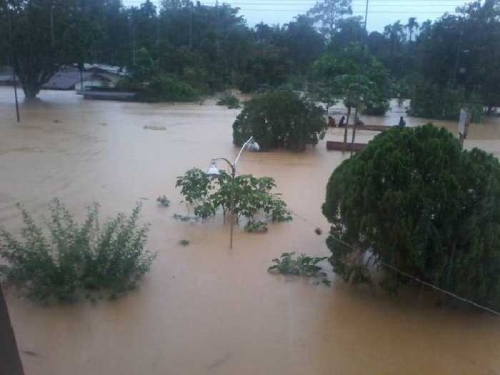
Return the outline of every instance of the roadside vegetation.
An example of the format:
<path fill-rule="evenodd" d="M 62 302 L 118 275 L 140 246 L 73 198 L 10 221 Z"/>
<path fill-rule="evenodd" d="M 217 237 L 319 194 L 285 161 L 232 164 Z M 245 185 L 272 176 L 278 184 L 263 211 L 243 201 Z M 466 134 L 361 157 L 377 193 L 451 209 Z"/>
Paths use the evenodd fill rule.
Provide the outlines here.
<path fill-rule="evenodd" d="M 226 106 L 230 109 L 237 109 L 241 107 L 239 98 L 234 95 L 230 93 L 226 93 L 217 101 L 217 105 L 222 106 Z"/>
<path fill-rule="evenodd" d="M 414 277 L 466 298 L 500 308 L 500 163 L 494 156 L 478 149 L 464 150 L 457 139 L 446 130 L 429 124 L 418 128 L 395 128 L 378 135 L 363 151 L 341 164 L 333 173 L 328 184 L 323 213 L 332 225 L 327 244 L 332 253 L 330 260 L 335 273 L 352 283 L 374 283 L 373 272 L 378 268 L 383 275 L 380 285 L 394 294 L 402 284 L 411 284 L 413 280 L 388 267 L 393 267 Z"/>
<path fill-rule="evenodd" d="M 496 0 L 473 1 L 431 22 L 412 17 L 389 24 L 383 30 L 366 33 L 363 17 L 353 16 L 352 0 L 320 0 L 310 10 L 284 25 L 269 25 L 261 23 L 250 29 L 238 9 L 228 4 L 205 5 L 188 0 L 179 1 L 167 0 L 156 6 L 151 0 L 129 7 L 118 1 L 58 0 L 54 3 L 41 0 L 17 1 L 7 0 L 0 10 L 0 65 L 12 62 L 27 97 L 34 98 L 46 82 L 63 66 L 93 61 L 127 68 L 130 75 L 119 84 L 121 88 L 137 91 L 142 101 L 196 101 L 206 95 L 232 88 L 247 92 L 259 92 L 285 87 L 307 94 L 327 107 L 350 96 L 346 82 L 361 82 L 369 89 L 358 110 L 371 115 L 382 115 L 387 111 L 388 98 L 410 99 L 409 114 L 421 117 L 456 120 L 463 105 L 473 109 L 475 121 L 493 113 L 500 104 L 500 61 L 498 49 L 500 42 L 500 8 Z"/>
<path fill-rule="evenodd" d="M 116 298 L 136 288 L 145 274 L 149 271 L 156 254 L 145 249 L 149 226 L 139 226 L 141 206 L 137 206 L 128 217 L 123 213 L 101 224 L 99 217 L 99 205 L 95 204 L 88 208 L 86 218 L 80 223 L 76 222 L 73 216 L 59 200 L 53 200 L 49 206 L 49 216 L 43 224 L 38 224 L 28 212 L 20 206 L 24 227 L 19 238 L 4 229 L 0 229 L 0 279 L 16 287 L 24 295 L 35 302 L 47 303 L 59 301 L 72 302 L 82 298 L 94 299 L 106 297 L 112 299 Z"/>
<path fill-rule="evenodd" d="M 314 279 L 315 284 L 323 284 L 327 286 L 331 286 L 331 282 L 327 277 L 327 275 L 319 264 L 327 259 L 326 257 L 310 257 L 303 253 L 297 256 L 294 252 L 290 253 L 283 253 L 280 258 L 276 258 L 272 260 L 274 264 L 268 268 L 268 272 L 275 274 L 278 274 L 292 276 L 300 276 Z"/>
<path fill-rule="evenodd" d="M 323 117 L 324 110 L 305 98 L 301 98 L 297 93 L 287 90 L 278 90 L 257 95 L 245 103 L 244 108 L 237 118 L 233 125 L 233 144 L 240 146 L 252 135 L 258 143 L 262 151 L 268 151 L 279 148 L 283 148 L 295 151 L 304 151 L 307 145 L 315 145 L 324 137 L 326 130 L 326 123 Z"/>
<path fill-rule="evenodd" d="M 220 213 L 225 217 L 231 213 L 231 199 L 234 199 L 234 214 L 238 223 L 242 219 L 246 220 L 245 229 L 250 232 L 256 232 L 267 231 L 267 222 L 284 222 L 293 220 L 285 202 L 280 198 L 278 194 L 272 193 L 272 189 L 276 187 L 274 180 L 269 177 L 256 178 L 250 175 L 240 175 L 235 177 L 234 182 L 229 174 L 223 172 L 216 178 L 209 177 L 201 169 L 193 168 L 177 178 L 176 187 L 180 188 L 186 204 L 191 211 L 192 208 L 195 219 L 207 220 Z"/>

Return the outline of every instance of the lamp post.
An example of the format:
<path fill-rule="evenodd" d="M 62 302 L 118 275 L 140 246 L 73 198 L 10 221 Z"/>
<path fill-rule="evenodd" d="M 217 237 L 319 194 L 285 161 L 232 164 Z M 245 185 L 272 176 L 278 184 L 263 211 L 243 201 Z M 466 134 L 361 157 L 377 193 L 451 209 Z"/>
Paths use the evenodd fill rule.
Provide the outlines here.
<path fill-rule="evenodd" d="M 218 158 L 212 159 L 210 166 L 206 172 L 207 176 L 212 177 L 217 177 L 220 175 L 220 171 L 216 163 L 218 161 L 223 161 L 227 163 L 231 170 L 231 182 L 230 211 L 230 250 L 233 246 L 234 219 L 235 201 L 235 188 L 236 166 L 244 150 L 253 151 L 259 151 L 260 147 L 253 137 L 250 137 L 250 139 L 244 143 L 239 152 L 234 162 L 230 162 L 227 158 Z"/>

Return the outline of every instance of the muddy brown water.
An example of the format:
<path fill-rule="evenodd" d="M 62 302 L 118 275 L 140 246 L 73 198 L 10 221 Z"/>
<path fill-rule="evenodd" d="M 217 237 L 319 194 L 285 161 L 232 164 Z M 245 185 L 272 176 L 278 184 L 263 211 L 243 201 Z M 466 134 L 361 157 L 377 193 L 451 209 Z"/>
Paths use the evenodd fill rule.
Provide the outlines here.
<path fill-rule="evenodd" d="M 41 215 L 50 199 L 58 196 L 81 218 L 86 205 L 98 200 L 105 216 L 131 210 L 138 201 L 142 202 L 144 220 L 152 224 L 148 248 L 159 253 L 151 271 L 138 290 L 117 301 L 82 302 L 71 306 L 40 307 L 17 297 L 11 290 L 6 295 L 25 371 L 27 375 L 152 374 L 302 375 L 307 374 L 419 374 L 500 374 L 500 319 L 469 309 L 452 310 L 435 307 L 431 300 L 412 291 L 395 300 L 371 288 L 352 288 L 335 279 L 331 288 L 313 285 L 307 281 L 269 275 L 266 271 L 271 259 L 286 251 L 304 252 L 317 256 L 326 256 L 325 235 L 317 236 L 313 231 L 317 225 L 327 234 L 328 226 L 320 211 L 328 176 L 345 157 L 340 153 L 326 151 L 324 142 L 302 154 L 282 152 L 242 155 L 238 172 L 274 177 L 286 203 L 307 221 L 297 218 L 291 223 L 272 225 L 266 235 L 252 235 L 236 229 L 234 250 L 229 249 L 229 228 L 218 219 L 206 224 L 180 223 L 171 218 L 174 213 L 185 214 L 179 193 L 174 187 L 175 177 L 192 167 L 207 168 L 211 158 L 221 156 L 235 158 L 237 151 L 231 144 L 231 125 L 238 111 L 215 106 L 213 99 L 199 104 L 172 105 L 85 101 L 70 92 L 42 92 L 40 102 L 21 105 L 22 124 L 15 124 L 11 88 L 0 88 L 0 224 L 14 231 L 19 228 L 20 219 L 14 203 L 21 202 L 36 215 Z M 472 126 L 467 147 L 477 146 L 499 155 L 500 123 L 490 122 Z M 400 116 L 396 107 L 386 119 L 366 118 L 365 123 L 394 125 Z M 174 204 L 169 208 L 159 208 L 155 200 L 160 193 L 168 196 Z M 342 139 L 341 130 L 330 130 L 327 139 Z M 360 131 L 358 140 L 369 140 L 374 133 Z M 421 124 L 426 120 L 407 118 L 409 126 Z M 187 248 L 177 244 L 182 238 L 191 241 Z M 456 123 L 439 123 L 455 132 Z M 163 127 L 165 131 L 149 130 Z"/>

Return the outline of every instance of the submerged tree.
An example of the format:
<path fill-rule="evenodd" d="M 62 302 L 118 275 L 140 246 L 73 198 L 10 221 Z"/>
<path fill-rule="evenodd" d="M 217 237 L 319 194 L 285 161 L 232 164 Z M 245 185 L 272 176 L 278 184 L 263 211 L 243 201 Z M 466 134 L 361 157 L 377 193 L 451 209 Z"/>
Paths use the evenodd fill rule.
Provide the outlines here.
<path fill-rule="evenodd" d="M 96 16 L 94 3 L 77 0 L 55 0 L 50 2 L 39 0 L 3 0 L 0 4 L 0 29 L 4 30 L 1 34 L 9 36 L 8 50 L 12 57 L 12 63 L 22 85 L 26 98 L 35 98 L 42 86 L 64 65 L 83 62 L 96 35 L 97 27 L 94 19 Z"/>
<path fill-rule="evenodd" d="M 194 214 L 197 219 L 205 220 L 214 217 L 220 210 L 225 218 L 227 213 L 232 214 L 238 219 L 245 218 L 247 222 L 245 229 L 251 232 L 263 229 L 267 230 L 266 221 L 277 222 L 283 222 L 292 220 L 291 214 L 287 208 L 286 203 L 276 194 L 272 192 L 276 185 L 274 179 L 267 177 L 257 178 L 251 175 L 238 175 L 233 179 L 229 174 L 222 172 L 215 178 L 210 177 L 203 171 L 197 168 L 193 168 L 177 178 L 176 187 L 180 188 L 186 203 L 194 208 Z"/>
<path fill-rule="evenodd" d="M 311 89 L 313 97 L 329 106 L 342 99 L 347 108 L 359 108 L 358 104 L 363 104 L 369 114 L 378 115 L 384 115 L 388 108 L 388 100 L 390 96 L 390 87 L 389 76 L 383 65 L 379 62 L 361 46 L 353 46 L 339 51 L 326 53 L 312 65 L 310 75 Z M 360 85 L 345 85 L 349 82 L 354 83 L 362 81 L 364 87 L 369 87 L 369 91 L 364 89 L 362 95 L 358 95 L 357 104 L 353 105 L 353 95 L 360 90 L 353 90 Z"/>
<path fill-rule="evenodd" d="M 500 163 L 495 157 L 477 149 L 462 150 L 460 144 L 447 130 L 428 125 L 417 128 L 395 128 L 379 135 L 360 153 L 341 164 L 333 173 L 328 184 L 323 212 L 332 225 L 327 244 L 332 252 L 330 260 L 334 270 L 347 281 L 355 283 L 372 282 L 370 272 L 371 266 L 389 265 L 439 287 L 481 303 L 500 306 Z M 384 273 L 382 285 L 394 291 L 400 284 L 410 281 L 383 267 Z"/>
<path fill-rule="evenodd" d="M 244 108 L 233 124 L 233 143 L 241 146 L 250 136 L 254 137 L 263 151 L 279 148 L 289 149 L 295 151 L 304 151 L 309 144 L 315 145 L 325 136 L 326 124 L 323 118 L 323 110 L 308 100 L 291 91 L 274 91 L 258 95 L 246 103 Z"/>
<path fill-rule="evenodd" d="M 337 23 L 345 16 L 352 14 L 352 4 L 351 0 L 318 0 L 314 6 L 314 7 L 309 10 L 308 15 L 315 21 L 318 26 L 320 31 L 328 38 L 332 37 L 337 27 Z"/>

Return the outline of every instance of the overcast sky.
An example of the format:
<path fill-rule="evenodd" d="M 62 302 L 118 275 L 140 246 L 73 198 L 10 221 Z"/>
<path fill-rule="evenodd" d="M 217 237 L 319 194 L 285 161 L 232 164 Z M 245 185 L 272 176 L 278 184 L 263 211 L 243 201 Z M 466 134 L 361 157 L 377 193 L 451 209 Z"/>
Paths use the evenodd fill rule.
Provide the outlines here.
<path fill-rule="evenodd" d="M 368 28 L 371 32 L 375 30 L 380 31 L 388 24 L 400 20 L 405 24 L 409 17 L 415 16 L 420 23 L 429 19 L 433 20 L 438 18 L 446 12 L 454 13 L 456 7 L 462 5 L 467 1 L 455 0 L 369 0 Z M 315 0 L 227 0 L 222 2 L 241 8 L 241 13 L 247 21 L 248 25 L 252 27 L 259 22 L 263 22 L 269 24 L 284 24 L 294 19 L 295 16 L 306 13 L 315 3 Z M 353 8 L 353 15 L 365 17 L 366 0 L 352 0 Z M 139 0 L 122 0 L 125 6 L 133 5 L 137 5 L 143 1 Z M 211 5 L 215 4 L 215 0 L 202 0 L 201 4 Z M 159 4 L 160 0 L 152 0 L 155 4 Z"/>

